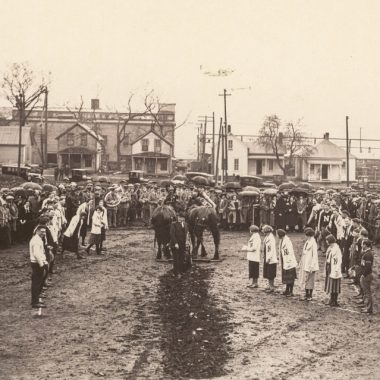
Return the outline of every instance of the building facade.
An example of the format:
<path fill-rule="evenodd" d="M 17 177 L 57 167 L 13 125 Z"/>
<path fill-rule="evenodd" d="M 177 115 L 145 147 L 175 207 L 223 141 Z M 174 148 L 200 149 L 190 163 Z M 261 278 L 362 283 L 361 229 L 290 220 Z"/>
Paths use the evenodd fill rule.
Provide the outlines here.
<path fill-rule="evenodd" d="M 57 161 L 58 167 L 68 167 L 72 169 L 81 168 L 91 171 L 96 171 L 100 169 L 103 138 L 86 125 L 81 123 L 76 123 L 64 131 L 56 137 L 57 143 Z"/>
<path fill-rule="evenodd" d="M 0 126 L 0 164 L 18 164 L 19 140 L 19 126 Z M 22 127 L 21 150 L 21 164 L 28 164 L 32 163 L 32 152 L 30 136 L 30 127 Z"/>
<path fill-rule="evenodd" d="M 346 151 L 329 140 L 329 135 L 327 132 L 322 140 L 314 146 L 311 152 L 305 157 L 298 157 L 295 162 L 295 170 L 296 178 L 306 182 L 326 184 L 324 183 L 337 184 L 347 181 L 347 168 Z M 356 180 L 356 158 L 350 154 L 349 159 L 349 180 L 351 182 Z"/>
<path fill-rule="evenodd" d="M 101 110 L 82 110 L 79 115 L 64 108 L 50 108 L 47 113 L 47 121 L 45 125 L 45 112 L 41 109 L 36 109 L 31 112 L 27 121 L 27 125 L 30 129 L 31 143 L 31 163 L 41 164 L 43 160 L 38 152 L 42 150 L 47 158 L 47 164 L 57 165 L 67 161 L 70 165 L 79 166 L 79 157 L 67 159 L 62 149 L 70 148 L 71 153 L 75 147 L 63 147 L 62 135 L 77 123 L 81 124 L 93 131 L 98 137 L 102 139 L 101 166 L 115 169 L 120 167 L 125 170 L 132 170 L 134 163 L 132 158 L 133 154 L 132 143 L 136 142 L 140 137 L 152 130 L 171 146 L 168 168 L 170 168 L 174 153 L 175 109 L 175 104 L 160 104 L 158 113 L 154 115 L 121 113 Z M 90 161 L 87 155 L 95 152 L 85 152 L 89 147 L 79 145 L 82 151 L 81 165 L 88 165 Z M 12 115 L 11 125 L 18 125 L 18 111 L 14 109 Z M 91 167 L 97 167 L 92 160 Z M 122 130 L 122 134 L 118 133 Z"/>
<path fill-rule="evenodd" d="M 248 175 L 266 177 L 270 178 L 275 175 L 282 175 L 283 173 L 279 165 L 276 157 L 269 147 L 264 147 L 256 141 L 252 141 L 248 142 L 232 134 L 229 134 L 227 140 L 228 176 L 246 176 Z M 284 150 L 281 149 L 279 157 L 281 163 L 284 164 Z M 222 163 L 221 154 L 219 154 L 219 160 L 218 165 L 219 169 L 219 173 L 221 173 Z M 215 153 L 217 150 L 217 145 L 215 148 Z"/>
<path fill-rule="evenodd" d="M 355 153 L 356 159 L 356 177 L 359 181 L 363 179 L 369 182 L 380 182 L 380 158 L 379 153 L 374 151 L 370 152 Z"/>

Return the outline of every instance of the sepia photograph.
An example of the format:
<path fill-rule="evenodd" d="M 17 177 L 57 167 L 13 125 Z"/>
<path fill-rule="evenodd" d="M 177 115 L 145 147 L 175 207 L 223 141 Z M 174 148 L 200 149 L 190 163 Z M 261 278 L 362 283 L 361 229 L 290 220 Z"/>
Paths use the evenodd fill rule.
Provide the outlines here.
<path fill-rule="evenodd" d="M 0 113 L 0 380 L 125 380 L 378 380 L 380 376 L 380 111 L 380 2 L 376 0 L 318 0 L 1 0 Z"/>

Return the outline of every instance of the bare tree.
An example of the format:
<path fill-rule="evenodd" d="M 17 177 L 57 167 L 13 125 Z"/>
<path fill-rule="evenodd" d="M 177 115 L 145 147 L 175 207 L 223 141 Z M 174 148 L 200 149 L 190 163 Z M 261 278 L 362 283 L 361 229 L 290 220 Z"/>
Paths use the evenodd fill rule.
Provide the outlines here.
<path fill-rule="evenodd" d="M 310 154 L 312 147 L 307 142 L 307 138 L 303 131 L 302 119 L 297 120 L 295 123 L 289 121 L 283 128 L 280 118 L 275 114 L 266 117 L 262 126 L 259 132 L 259 136 L 258 140 L 259 144 L 268 148 L 272 151 L 276 158 L 277 163 L 285 176 L 289 174 L 292 169 L 295 156 L 300 155 L 306 155 Z M 283 155 L 284 160 L 280 159 Z"/>
<path fill-rule="evenodd" d="M 117 133 L 117 158 L 119 166 L 121 162 L 121 146 L 125 140 L 130 136 L 126 131 L 126 127 L 131 122 L 148 116 L 151 121 L 151 129 L 154 130 L 158 127 L 157 133 L 163 137 L 165 137 L 166 133 L 164 129 L 164 124 L 160 118 L 160 113 L 165 107 L 165 105 L 160 103 L 158 96 L 155 95 L 153 89 L 144 96 L 143 105 L 143 110 L 139 112 L 134 112 L 132 103 L 135 97 L 134 93 L 130 94 L 129 99 L 128 97 L 127 111 L 121 114 L 117 111 L 118 116 Z"/>
<path fill-rule="evenodd" d="M 84 101 L 82 95 L 80 97 L 80 101 L 79 106 L 76 106 L 73 108 L 66 104 L 66 108 L 73 116 L 75 120 L 79 123 L 83 122 L 84 120 L 84 118 L 82 112 L 84 104 Z"/>
<path fill-rule="evenodd" d="M 18 109 L 19 115 L 19 138 L 18 161 L 18 171 L 20 174 L 21 156 L 22 128 L 31 113 L 40 101 L 42 94 L 48 95 L 47 85 L 42 77 L 41 84 L 37 85 L 35 83 L 34 73 L 30 66 L 26 61 L 21 63 L 13 63 L 3 77 L 1 85 L 5 96 L 12 105 L 14 107 Z"/>

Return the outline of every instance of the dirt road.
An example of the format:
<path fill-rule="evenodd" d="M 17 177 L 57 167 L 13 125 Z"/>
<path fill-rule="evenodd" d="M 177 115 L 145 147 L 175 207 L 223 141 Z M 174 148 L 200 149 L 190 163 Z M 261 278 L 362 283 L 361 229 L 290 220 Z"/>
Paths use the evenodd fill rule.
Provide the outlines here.
<path fill-rule="evenodd" d="M 324 278 L 321 269 L 315 292 L 315 301 L 308 303 L 280 296 L 281 285 L 276 294 L 267 294 L 262 291 L 265 284 L 262 279 L 258 290 L 247 288 L 247 265 L 244 254 L 238 250 L 247 241 L 247 232 L 222 232 L 221 254 L 224 260 L 215 264 L 202 263 L 197 265 L 179 281 L 170 274 L 170 264 L 155 262 L 153 251 L 153 233 L 139 228 L 110 231 L 107 242 L 108 253 L 104 256 L 91 255 L 80 261 L 68 252 L 58 259 L 57 273 L 46 300 L 48 308 L 43 310 L 43 317 L 37 318 L 30 307 L 30 269 L 26 247 L 18 246 L 12 250 L 0 251 L 0 379 L 178 379 L 182 378 L 259 379 L 378 379 L 380 350 L 379 317 L 378 311 L 371 317 L 360 314 L 353 300 L 354 291 L 344 282 L 340 309 L 332 309 L 323 305 L 326 297 L 322 289 Z M 292 238 L 299 253 L 303 242 L 303 235 L 292 234 Z M 378 306 L 380 299 L 375 285 L 375 301 Z M 374 281 L 379 282 L 377 264 Z M 295 292 L 300 295 L 301 291 L 296 285 Z M 206 245 L 211 248 L 209 236 Z"/>

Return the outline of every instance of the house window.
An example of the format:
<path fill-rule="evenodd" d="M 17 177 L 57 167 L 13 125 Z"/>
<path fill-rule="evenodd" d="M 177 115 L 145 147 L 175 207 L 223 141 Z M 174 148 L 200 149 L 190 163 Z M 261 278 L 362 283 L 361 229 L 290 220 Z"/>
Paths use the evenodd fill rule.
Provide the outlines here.
<path fill-rule="evenodd" d="M 322 180 L 327 180 L 329 176 L 329 166 L 325 164 L 323 164 L 322 167 Z"/>
<path fill-rule="evenodd" d="M 50 164 L 57 164 L 57 154 L 53 153 L 48 153 L 47 156 L 47 163 Z"/>
<path fill-rule="evenodd" d="M 80 135 L 81 141 L 81 146 L 87 146 L 87 133 L 83 133 Z"/>
<path fill-rule="evenodd" d="M 167 159 L 161 159 L 160 162 L 160 170 L 162 171 L 166 171 L 168 170 Z"/>
<path fill-rule="evenodd" d="M 233 140 L 228 140 L 228 150 L 233 150 Z"/>
<path fill-rule="evenodd" d="M 74 146 L 74 133 L 68 133 L 67 136 L 67 146 Z"/>
<path fill-rule="evenodd" d="M 92 155 L 88 154 L 84 155 L 83 154 L 84 162 L 84 166 L 87 167 L 92 167 Z"/>
<path fill-rule="evenodd" d="M 155 146 L 154 151 L 157 152 L 161 152 L 161 140 L 159 139 L 155 139 Z"/>
<path fill-rule="evenodd" d="M 142 151 L 144 151 L 144 152 L 148 151 L 149 147 L 149 139 L 142 139 L 141 141 L 142 147 Z"/>
<path fill-rule="evenodd" d="M 234 159 L 234 170 L 237 171 L 239 170 L 239 159 Z"/>
<path fill-rule="evenodd" d="M 314 174 L 315 170 L 315 164 L 311 164 L 310 167 L 310 174 Z"/>
<path fill-rule="evenodd" d="M 143 168 L 143 160 L 140 158 L 136 158 L 135 161 L 135 170 L 142 170 Z"/>
<path fill-rule="evenodd" d="M 273 160 L 269 160 L 268 163 L 268 169 L 269 171 L 273 171 L 273 169 L 274 165 Z"/>
<path fill-rule="evenodd" d="M 174 115 L 167 115 L 167 121 L 173 121 L 174 119 Z"/>

